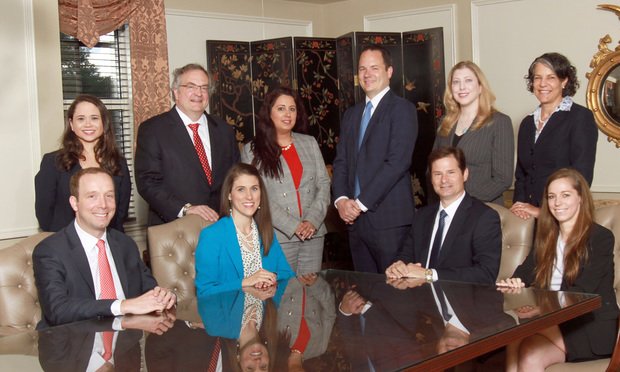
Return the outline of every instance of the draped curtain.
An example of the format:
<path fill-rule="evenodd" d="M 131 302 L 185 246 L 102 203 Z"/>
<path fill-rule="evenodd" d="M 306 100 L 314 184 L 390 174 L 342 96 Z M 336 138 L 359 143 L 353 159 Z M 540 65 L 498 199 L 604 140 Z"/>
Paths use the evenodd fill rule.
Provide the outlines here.
<path fill-rule="evenodd" d="M 132 97 L 135 128 L 137 131 L 138 124 L 149 118 L 170 108 L 168 58 L 164 0 L 58 0 L 59 8 L 60 28 L 61 32 L 75 37 L 88 47 L 92 48 L 97 44 L 99 37 L 116 29 L 125 23 L 129 21 L 132 77 Z"/>

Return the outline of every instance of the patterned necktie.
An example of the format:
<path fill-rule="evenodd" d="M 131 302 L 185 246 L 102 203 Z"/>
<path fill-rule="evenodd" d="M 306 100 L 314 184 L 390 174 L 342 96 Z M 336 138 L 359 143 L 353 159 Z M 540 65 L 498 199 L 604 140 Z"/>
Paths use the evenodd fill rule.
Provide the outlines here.
<path fill-rule="evenodd" d="M 189 126 L 193 132 L 194 145 L 203 169 L 208 181 L 209 185 L 212 185 L 212 171 L 204 148 L 203 143 L 198 133 L 199 124 L 197 123 L 189 124 Z"/>
<path fill-rule="evenodd" d="M 100 294 L 99 299 L 115 299 L 117 298 L 111 271 L 105 248 L 105 241 L 100 239 L 96 245 L 98 248 L 98 262 L 100 285 Z M 109 361 L 112 356 L 113 342 L 114 332 L 105 331 L 102 336 L 104 348 L 104 352 L 102 356 L 105 361 Z"/>
<path fill-rule="evenodd" d="M 219 356 L 221 349 L 220 339 L 221 338 L 217 337 L 216 342 L 208 367 L 208 372 L 215 372 L 217 368 L 217 367 Z"/>
<path fill-rule="evenodd" d="M 429 268 L 436 268 L 437 263 L 442 243 L 443 232 L 445 220 L 445 217 L 447 217 L 445 210 L 441 210 L 439 220 L 438 227 L 433 243 L 432 248 L 429 265 Z"/>

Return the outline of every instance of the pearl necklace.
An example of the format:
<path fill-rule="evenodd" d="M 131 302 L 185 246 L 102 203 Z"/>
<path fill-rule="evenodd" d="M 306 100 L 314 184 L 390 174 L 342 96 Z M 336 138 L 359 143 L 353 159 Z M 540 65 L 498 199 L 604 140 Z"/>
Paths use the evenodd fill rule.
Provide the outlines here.
<path fill-rule="evenodd" d="M 292 140 L 291 143 L 290 143 L 286 146 L 281 146 L 282 151 L 286 151 L 290 149 L 293 144 Z"/>

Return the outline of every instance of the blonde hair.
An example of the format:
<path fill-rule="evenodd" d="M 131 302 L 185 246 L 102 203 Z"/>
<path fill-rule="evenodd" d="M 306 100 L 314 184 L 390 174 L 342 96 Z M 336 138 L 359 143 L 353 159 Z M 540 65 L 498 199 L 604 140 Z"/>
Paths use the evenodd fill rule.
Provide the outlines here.
<path fill-rule="evenodd" d="M 439 128 L 438 135 L 443 136 L 448 136 L 453 127 L 455 126 L 461 113 L 460 105 L 456 102 L 452 93 L 451 84 L 455 71 L 466 68 L 472 71 L 476 77 L 481 88 L 479 99 L 478 113 L 469 130 L 476 130 L 490 124 L 491 117 L 496 110 L 493 105 L 496 99 L 484 74 L 476 64 L 470 61 L 461 61 L 452 68 L 447 79 L 447 87 L 444 93 L 444 104 L 446 108 L 446 113 Z"/>

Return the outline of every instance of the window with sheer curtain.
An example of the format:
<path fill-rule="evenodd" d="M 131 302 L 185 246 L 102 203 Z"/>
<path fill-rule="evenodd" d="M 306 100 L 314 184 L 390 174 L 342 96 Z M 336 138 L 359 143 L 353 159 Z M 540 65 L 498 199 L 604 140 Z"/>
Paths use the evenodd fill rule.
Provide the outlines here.
<path fill-rule="evenodd" d="M 134 126 L 131 97 L 131 71 L 129 29 L 128 25 L 123 25 L 119 29 L 100 36 L 99 41 L 93 48 L 89 48 L 75 38 L 64 33 L 60 34 L 63 99 L 65 112 L 77 95 L 84 93 L 91 94 L 101 99 L 108 109 L 114 126 L 117 144 L 127 160 L 130 172 L 133 179 L 133 142 Z M 135 221 L 135 201 L 132 195 L 129 208 L 128 221 Z"/>

